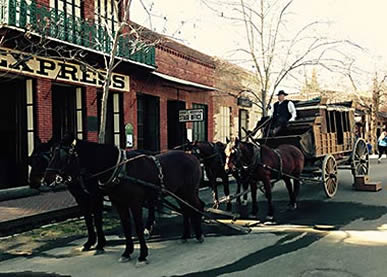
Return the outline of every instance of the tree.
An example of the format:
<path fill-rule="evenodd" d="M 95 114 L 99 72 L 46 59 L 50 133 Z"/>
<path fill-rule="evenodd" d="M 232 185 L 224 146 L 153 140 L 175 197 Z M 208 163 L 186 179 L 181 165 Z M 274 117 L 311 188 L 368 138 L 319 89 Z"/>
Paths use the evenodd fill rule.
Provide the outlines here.
<path fill-rule="evenodd" d="M 298 72 L 301 68 L 321 66 L 327 70 L 332 71 L 339 70 L 347 67 L 347 63 L 351 62 L 339 48 L 345 46 L 358 47 L 358 46 L 346 40 L 334 40 L 319 34 L 318 29 L 323 25 L 328 23 L 317 21 L 311 22 L 294 31 L 286 26 L 290 23 L 291 7 L 294 0 L 280 0 L 276 1 L 264 0 L 240 0 L 236 1 L 225 1 L 220 5 L 225 5 L 227 10 L 221 12 L 221 16 L 225 17 L 238 23 L 242 23 L 245 31 L 245 38 L 247 47 L 236 50 L 246 55 L 251 63 L 256 76 L 256 82 L 259 82 L 260 91 L 254 93 L 265 116 L 267 112 L 267 106 L 271 103 L 274 93 L 277 89 L 285 80 L 289 83 L 294 81 L 302 83 L 298 79 Z"/>

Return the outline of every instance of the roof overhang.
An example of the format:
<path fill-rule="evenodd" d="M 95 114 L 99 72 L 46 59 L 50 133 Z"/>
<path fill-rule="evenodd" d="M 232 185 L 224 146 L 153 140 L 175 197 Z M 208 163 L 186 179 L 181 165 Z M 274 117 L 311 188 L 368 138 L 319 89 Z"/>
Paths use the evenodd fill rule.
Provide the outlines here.
<path fill-rule="evenodd" d="M 213 91 L 217 89 L 216 88 L 208 86 L 194 82 L 167 75 L 159 72 L 151 72 L 151 74 L 161 78 L 170 82 L 176 83 L 180 85 L 188 86 L 205 90 L 209 90 Z"/>

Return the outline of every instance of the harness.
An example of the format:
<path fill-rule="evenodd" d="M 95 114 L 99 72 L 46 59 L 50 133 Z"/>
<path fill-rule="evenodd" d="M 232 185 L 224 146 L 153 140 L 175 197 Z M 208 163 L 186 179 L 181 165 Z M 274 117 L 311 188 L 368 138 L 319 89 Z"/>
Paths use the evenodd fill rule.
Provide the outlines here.
<path fill-rule="evenodd" d="M 125 174 L 126 170 L 124 164 L 124 160 L 126 160 L 126 157 L 125 150 L 119 149 L 117 146 L 116 148 L 118 152 L 118 156 L 116 164 L 114 168 L 113 172 L 106 182 L 102 182 L 99 178 L 98 180 L 98 184 L 99 188 L 105 191 L 105 190 L 113 188 L 115 185 L 119 183 L 119 175 Z"/>
<path fill-rule="evenodd" d="M 153 160 L 159 172 L 158 177 L 160 182 L 160 186 L 162 190 L 163 189 L 165 188 L 164 177 L 162 167 L 160 161 L 157 157 L 153 156 L 149 156 L 149 158 Z"/>
<path fill-rule="evenodd" d="M 277 182 L 282 179 L 283 173 L 283 162 L 280 154 L 278 150 L 277 149 L 273 149 L 273 151 L 276 155 L 278 157 L 279 165 L 279 169 L 272 168 L 272 167 L 263 163 L 261 157 L 262 159 L 262 152 L 261 154 L 262 149 L 259 144 L 254 144 L 253 149 L 253 153 L 252 160 L 251 164 L 247 166 L 247 181 L 254 177 L 253 176 L 254 171 L 256 170 L 258 166 L 260 166 L 265 169 L 267 169 L 278 174 L 276 174 L 276 179 L 270 182 L 273 184 Z"/>

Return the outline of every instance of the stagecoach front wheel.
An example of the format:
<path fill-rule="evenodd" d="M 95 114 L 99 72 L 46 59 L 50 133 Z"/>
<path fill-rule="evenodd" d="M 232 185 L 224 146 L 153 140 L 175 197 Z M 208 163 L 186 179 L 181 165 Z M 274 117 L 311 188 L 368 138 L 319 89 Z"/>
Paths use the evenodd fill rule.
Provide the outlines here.
<path fill-rule="evenodd" d="M 324 191 L 327 196 L 327 197 L 332 198 L 336 193 L 338 189 L 338 178 L 337 174 L 338 172 L 337 163 L 335 159 L 332 155 L 328 154 L 324 158 L 322 166 L 322 182 L 324 187 Z"/>
<path fill-rule="evenodd" d="M 366 141 L 364 139 L 360 138 L 355 142 L 355 144 L 352 153 L 351 165 L 352 173 L 355 177 L 361 175 L 367 175 L 369 171 L 369 153 Z"/>

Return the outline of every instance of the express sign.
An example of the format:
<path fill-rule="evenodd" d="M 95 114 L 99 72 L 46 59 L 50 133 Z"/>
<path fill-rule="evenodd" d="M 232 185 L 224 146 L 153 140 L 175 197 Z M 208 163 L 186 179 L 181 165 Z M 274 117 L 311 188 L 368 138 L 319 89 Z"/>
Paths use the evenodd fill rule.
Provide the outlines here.
<path fill-rule="evenodd" d="M 80 84 L 99 87 L 103 87 L 103 82 L 106 72 L 101 70 L 91 70 L 87 68 L 84 68 L 77 64 L 70 63 L 66 61 L 59 61 L 32 55 L 30 54 L 4 48 L 0 48 L 0 68 L 12 72 L 35 76 L 43 77 L 56 80 L 67 81 Z M 115 73 L 113 72 L 111 82 L 110 89 L 125 91 L 129 91 L 129 76 Z"/>
<path fill-rule="evenodd" d="M 190 109 L 188 110 L 179 110 L 179 122 L 183 122 L 198 121 L 203 121 L 204 117 L 204 110 L 202 109 Z"/>

